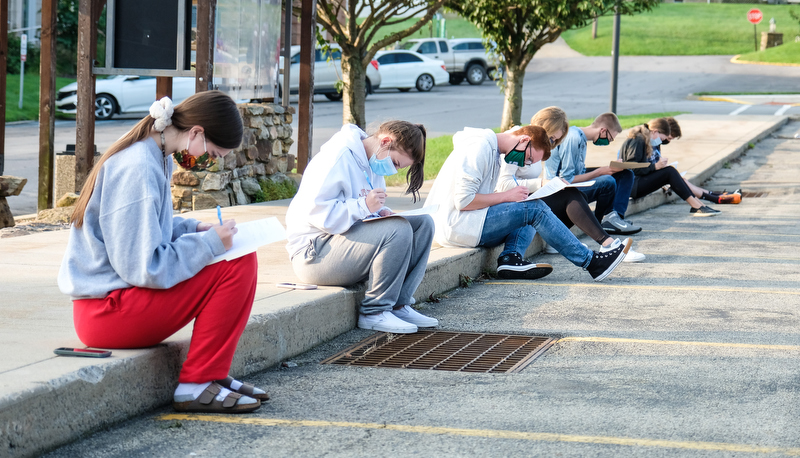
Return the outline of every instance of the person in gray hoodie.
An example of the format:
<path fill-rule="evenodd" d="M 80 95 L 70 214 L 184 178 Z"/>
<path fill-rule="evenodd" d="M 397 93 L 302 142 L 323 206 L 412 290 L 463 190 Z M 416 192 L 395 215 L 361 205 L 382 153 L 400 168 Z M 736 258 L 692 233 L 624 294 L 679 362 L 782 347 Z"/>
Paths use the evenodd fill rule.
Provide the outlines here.
<path fill-rule="evenodd" d="M 442 167 L 424 205 L 439 205 L 434 218 L 436 226 L 435 241 L 444 246 L 474 247 L 479 246 L 491 247 L 504 244 L 504 248 L 498 259 L 497 273 L 500 278 L 517 279 L 534 279 L 546 276 L 554 269 L 548 264 L 535 264 L 524 260 L 523 256 L 536 232 L 550 245 L 575 265 L 587 270 L 596 282 L 607 277 L 623 259 L 631 246 L 631 240 L 617 241 L 595 253 L 586 248 L 540 199 L 526 200 L 530 190 L 525 186 L 518 186 L 503 192 L 494 193 L 503 161 L 516 164 L 520 167 L 547 159 L 550 153 L 550 142 L 544 129 L 537 126 L 527 126 L 518 130 L 496 134 L 490 129 L 466 128 L 453 136 L 454 148 Z"/>
<path fill-rule="evenodd" d="M 287 210 L 286 219 L 288 243 L 286 247 L 295 273 L 303 282 L 331 286 L 346 286 L 367 280 L 367 289 L 359 310 L 358 327 L 394 333 L 414 333 L 421 327 L 438 326 L 438 320 L 425 316 L 410 306 L 415 303 L 414 294 L 424 275 L 433 237 L 433 222 L 430 215 L 386 217 L 393 213 L 385 204 L 386 197 L 384 176 L 394 175 L 400 169 L 407 167 L 408 192 L 416 202 L 424 179 L 424 168 L 426 132 L 424 126 L 403 121 L 383 122 L 373 135 L 368 135 L 357 126 L 348 123 L 326 143 L 305 169 L 300 187 Z"/>
<path fill-rule="evenodd" d="M 155 102 L 148 115 L 111 146 L 98 161 L 85 182 L 71 220 L 70 237 L 58 276 L 58 283 L 62 292 L 72 297 L 75 328 L 79 339 L 88 346 L 103 348 L 138 348 L 156 345 L 194 320 L 194 328 L 187 358 L 182 367 L 173 402 L 175 410 L 189 412 L 236 413 L 254 411 L 269 397 L 264 391 L 233 379 L 228 374 L 236 347 L 250 314 L 256 287 L 257 261 L 255 254 L 209 265 L 213 258 L 229 249 L 237 231 L 234 220 L 213 224 L 173 216 L 170 186 L 174 155 L 185 167 L 199 170 L 238 147 L 243 135 L 242 120 L 234 101 L 221 91 L 209 91 L 196 94 L 174 107 L 168 98 Z"/>

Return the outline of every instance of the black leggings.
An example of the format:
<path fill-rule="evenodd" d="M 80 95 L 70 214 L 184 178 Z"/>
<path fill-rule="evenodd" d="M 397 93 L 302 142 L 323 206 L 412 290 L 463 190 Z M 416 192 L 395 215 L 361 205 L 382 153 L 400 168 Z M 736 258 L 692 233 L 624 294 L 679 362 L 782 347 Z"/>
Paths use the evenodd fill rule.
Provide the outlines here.
<path fill-rule="evenodd" d="M 571 228 L 574 224 L 594 240 L 600 244 L 606 239 L 610 237 L 601 226 L 589 207 L 583 194 L 575 188 L 566 188 L 558 192 L 542 199 L 541 200 L 547 204 L 555 215 L 566 227 Z"/>
<path fill-rule="evenodd" d="M 642 197 L 668 184 L 681 199 L 685 200 L 692 196 L 693 194 L 681 175 L 674 167 L 669 166 L 645 175 L 636 177 L 631 193 L 632 198 Z"/>

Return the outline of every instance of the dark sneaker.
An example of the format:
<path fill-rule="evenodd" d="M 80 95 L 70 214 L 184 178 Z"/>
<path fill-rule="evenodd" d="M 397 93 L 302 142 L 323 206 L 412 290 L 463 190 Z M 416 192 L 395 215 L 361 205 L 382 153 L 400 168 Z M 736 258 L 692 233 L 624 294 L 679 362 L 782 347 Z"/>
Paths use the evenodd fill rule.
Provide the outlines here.
<path fill-rule="evenodd" d="M 706 217 L 715 216 L 721 212 L 710 207 L 704 205 L 698 209 L 699 208 L 691 208 L 690 211 L 691 214 L 696 217 Z"/>
<path fill-rule="evenodd" d="M 623 260 L 629 251 L 632 244 L 632 239 L 626 239 L 624 243 L 611 250 L 603 252 L 595 252 L 589 265 L 587 270 L 595 281 L 599 282 L 606 278 Z"/>
<path fill-rule="evenodd" d="M 506 279 L 536 279 L 541 278 L 549 274 L 553 271 L 553 267 L 548 264 L 538 264 L 527 262 L 517 253 L 513 253 L 501 256 L 498 260 L 497 274 L 499 278 Z"/>
<path fill-rule="evenodd" d="M 609 234 L 622 235 L 631 235 L 640 232 L 643 228 L 632 224 L 621 218 L 617 212 L 614 211 L 604 216 L 601 225 L 604 230 Z"/>

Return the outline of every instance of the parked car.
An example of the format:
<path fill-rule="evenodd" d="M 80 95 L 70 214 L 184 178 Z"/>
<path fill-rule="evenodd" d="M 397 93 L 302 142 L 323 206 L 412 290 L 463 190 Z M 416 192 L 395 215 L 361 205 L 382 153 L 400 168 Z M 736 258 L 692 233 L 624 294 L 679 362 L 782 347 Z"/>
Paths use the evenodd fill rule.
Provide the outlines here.
<path fill-rule="evenodd" d="M 147 112 L 156 96 L 156 76 L 115 75 L 105 78 L 98 77 L 96 83 L 95 116 L 97 120 L 109 120 L 116 114 L 122 114 L 136 112 Z M 58 90 L 56 101 L 56 108 L 63 113 L 74 114 L 77 109 L 77 83 L 71 83 Z M 175 105 L 195 93 L 195 79 L 190 77 L 175 77 L 173 81 L 173 100 Z"/>
<path fill-rule="evenodd" d="M 402 92 L 406 92 L 415 87 L 419 92 L 428 92 L 436 85 L 446 84 L 449 80 L 449 75 L 446 70 L 444 62 L 440 60 L 434 60 L 414 52 L 398 50 L 392 51 L 379 51 L 375 56 L 380 65 L 382 81 L 381 88 L 385 89 L 396 88 Z"/>
<path fill-rule="evenodd" d="M 324 94 L 329 100 L 337 101 L 342 99 L 342 95 L 335 87 L 336 82 L 342 79 L 341 60 L 341 52 L 338 45 L 330 44 L 331 51 L 326 53 L 318 47 L 315 52 L 314 75 L 314 94 Z M 290 91 L 291 95 L 298 93 L 299 83 L 300 51 L 300 46 L 291 46 Z M 366 95 L 381 87 L 382 81 L 378 61 L 372 60 L 366 70 Z M 282 78 L 279 78 L 279 95 L 283 95 Z M 283 59 L 279 59 L 279 67 L 283 69 Z"/>
<path fill-rule="evenodd" d="M 487 51 L 481 39 L 477 38 L 454 39 L 430 38 L 428 39 L 412 39 L 401 45 L 401 49 L 416 52 L 431 58 L 443 60 L 450 75 L 450 84 L 459 85 L 465 79 L 472 85 L 481 85 L 488 75 L 494 77 L 503 70 L 498 68 L 498 58 L 492 53 Z"/>

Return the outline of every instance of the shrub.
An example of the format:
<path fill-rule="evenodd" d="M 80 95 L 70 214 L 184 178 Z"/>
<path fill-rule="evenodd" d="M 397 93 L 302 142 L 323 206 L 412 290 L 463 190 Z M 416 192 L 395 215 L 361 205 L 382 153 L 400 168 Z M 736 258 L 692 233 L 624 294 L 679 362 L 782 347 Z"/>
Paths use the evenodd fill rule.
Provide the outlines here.
<path fill-rule="evenodd" d="M 253 196 L 255 202 L 263 202 L 293 198 L 297 191 L 297 185 L 293 180 L 288 179 L 283 181 L 261 180 L 258 182 L 262 190 Z"/>
<path fill-rule="evenodd" d="M 21 40 L 19 36 L 15 34 L 8 34 L 8 41 L 7 74 L 20 74 L 20 50 Z M 39 73 L 40 54 L 39 47 L 31 45 L 30 38 L 27 50 L 27 58 L 25 63 L 26 73 Z"/>

